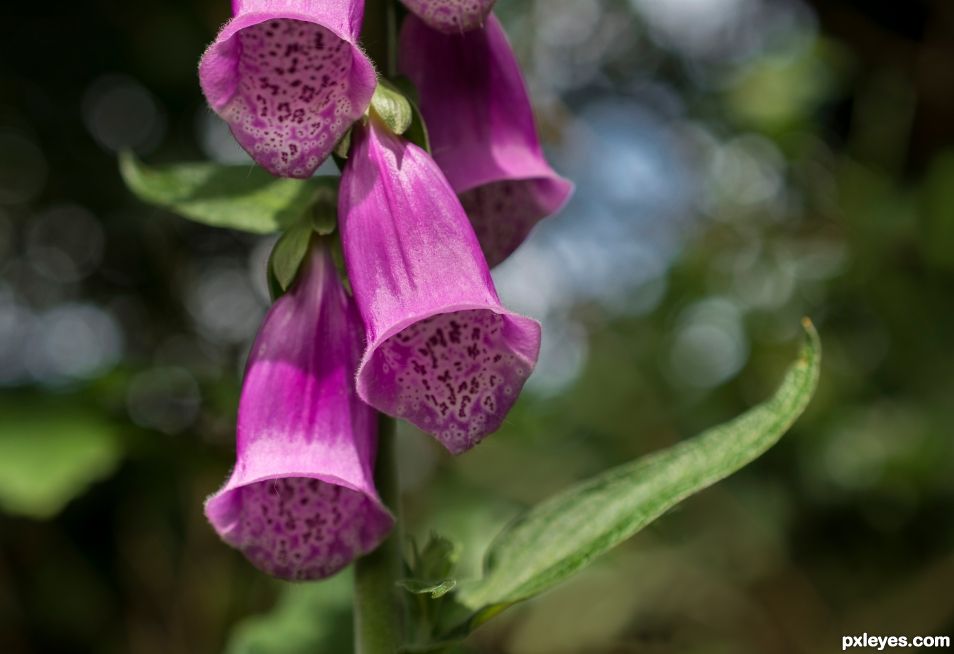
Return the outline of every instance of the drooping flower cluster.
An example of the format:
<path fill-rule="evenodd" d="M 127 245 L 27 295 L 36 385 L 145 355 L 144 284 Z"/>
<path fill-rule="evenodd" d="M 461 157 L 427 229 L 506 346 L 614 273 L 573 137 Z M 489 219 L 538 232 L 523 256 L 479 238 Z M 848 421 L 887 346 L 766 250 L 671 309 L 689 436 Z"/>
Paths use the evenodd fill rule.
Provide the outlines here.
<path fill-rule="evenodd" d="M 516 249 L 539 220 L 559 210 L 573 187 L 550 168 L 539 145 L 525 84 L 490 0 L 402 0 L 410 10 L 400 38 L 400 68 L 419 89 L 422 113 L 432 138 L 433 156 L 399 135 L 369 107 L 377 82 L 376 73 L 355 40 L 364 14 L 362 0 L 235 0 L 234 15 L 202 58 L 199 77 L 211 108 L 227 121 L 238 142 L 266 169 L 279 176 L 309 177 L 350 129 L 350 146 L 338 196 L 338 225 L 351 296 L 339 280 L 325 239 L 315 237 L 295 283 L 271 308 L 250 354 L 239 407 L 237 463 L 230 479 L 206 504 L 206 513 L 218 533 L 262 570 L 290 580 L 327 577 L 380 543 L 394 520 L 375 492 L 372 475 L 377 443 L 375 411 L 405 419 L 437 438 L 454 455 L 463 452 L 500 427 L 535 365 L 540 345 L 540 323 L 507 310 L 498 298 L 489 270 Z"/>

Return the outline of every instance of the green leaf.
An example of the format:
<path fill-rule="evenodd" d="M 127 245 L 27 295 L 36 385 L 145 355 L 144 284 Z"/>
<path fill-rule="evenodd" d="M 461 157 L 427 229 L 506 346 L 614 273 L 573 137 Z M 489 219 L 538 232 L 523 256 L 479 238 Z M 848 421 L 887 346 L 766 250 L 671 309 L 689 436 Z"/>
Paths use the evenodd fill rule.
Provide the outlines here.
<path fill-rule="evenodd" d="M 435 634 L 443 631 L 442 617 L 449 614 L 444 608 L 454 608 L 453 592 L 457 585 L 457 580 L 451 576 L 456 566 L 460 550 L 459 546 L 450 540 L 432 532 L 423 548 L 419 548 L 415 540 L 411 538 L 411 560 L 407 566 L 411 576 L 396 583 L 416 598 L 409 607 L 410 622 L 404 652 L 431 652 L 436 645 Z"/>
<path fill-rule="evenodd" d="M 411 125 L 413 118 L 413 112 L 410 101 L 394 87 L 384 80 L 380 80 L 371 101 L 371 107 L 374 112 L 394 134 L 400 135 L 405 133 Z"/>
<path fill-rule="evenodd" d="M 311 224 L 307 222 L 302 222 L 293 226 L 283 233 L 273 248 L 268 260 L 268 272 L 269 288 L 273 299 L 277 299 L 290 288 L 296 277 L 307 254 L 313 231 Z"/>
<path fill-rule="evenodd" d="M 352 621 L 350 601 L 351 597 L 352 575 L 349 570 L 319 583 L 299 584 L 282 584 L 282 592 L 274 608 L 268 613 L 248 618 L 239 623 L 232 633 L 225 650 L 226 654 L 313 654 L 317 652 L 349 652 L 353 650 Z"/>
<path fill-rule="evenodd" d="M 114 471 L 121 457 L 121 446 L 112 424 L 99 415 L 64 398 L 13 403 L 5 402 L 0 408 L 0 506 L 4 511 L 39 518 L 49 518 L 59 512 L 70 500 L 84 492 L 90 484 L 106 477 Z"/>
<path fill-rule="evenodd" d="M 395 85 L 409 102 L 413 115 L 411 124 L 404 134 L 405 138 L 430 154 L 431 148 L 428 131 L 424 120 L 417 103 L 417 92 L 413 85 L 408 78 L 401 76 L 394 80 Z"/>
<path fill-rule="evenodd" d="M 431 599 L 438 599 L 454 589 L 458 582 L 454 579 L 432 580 L 410 579 L 402 579 L 396 583 L 410 593 L 420 595 L 430 595 Z"/>
<path fill-rule="evenodd" d="M 268 266 L 268 282 L 272 300 L 276 299 L 289 289 L 294 281 L 308 252 L 312 237 L 316 233 L 320 236 L 327 236 L 333 233 L 336 228 L 337 212 L 337 190 L 333 187 L 322 187 L 318 188 L 309 219 L 303 219 L 286 230 L 276 243 L 269 257 Z"/>
<path fill-rule="evenodd" d="M 352 135 L 352 130 L 350 127 L 338 142 L 333 151 L 333 155 L 341 170 L 343 170 L 342 162 L 347 159 L 350 152 Z"/>
<path fill-rule="evenodd" d="M 207 225 L 260 234 L 271 233 L 293 224 L 303 217 L 319 195 L 321 189 L 335 184 L 335 178 L 321 177 L 304 180 L 276 178 L 257 166 L 228 166 L 211 163 L 187 163 L 156 167 L 149 167 L 138 161 L 133 154 L 127 152 L 120 154 L 120 172 L 130 190 L 143 201 L 165 208 L 191 220 Z"/>
<path fill-rule="evenodd" d="M 430 154 L 431 148 L 428 131 L 422 116 L 416 104 L 412 102 L 410 104 L 413 114 L 413 119 L 410 126 L 404 134 L 405 138 Z"/>
<path fill-rule="evenodd" d="M 414 560 L 411 567 L 414 574 L 418 579 L 443 579 L 451 576 L 459 557 L 459 546 L 451 540 L 436 533 L 431 533 L 425 546 L 419 550 L 416 544 L 412 539 Z"/>
<path fill-rule="evenodd" d="M 327 236 L 332 234 L 337 227 L 337 202 L 338 194 L 336 186 L 330 185 L 322 187 L 318 191 L 312 208 L 311 217 L 312 227 L 315 232 L 322 236 Z"/>
<path fill-rule="evenodd" d="M 399 580 L 398 584 L 412 594 L 430 595 L 431 599 L 439 599 L 457 586 L 457 580 L 451 577 L 459 557 L 459 546 L 452 541 L 436 533 L 431 533 L 423 549 L 418 549 L 416 542 L 411 538 L 413 559 L 409 566 L 413 576 L 407 579 Z"/>
<path fill-rule="evenodd" d="M 412 594 L 424 595 L 428 594 L 433 599 L 439 599 L 457 586 L 457 580 L 451 577 L 459 557 L 459 547 L 455 542 L 432 532 L 424 548 L 418 549 L 416 542 L 411 539 L 413 559 L 409 567 L 413 576 L 407 579 L 399 580 L 398 584 Z"/>
<path fill-rule="evenodd" d="M 659 517 L 681 501 L 739 470 L 773 446 L 809 404 L 818 380 L 821 349 L 816 330 L 806 318 L 804 324 L 806 339 L 797 361 L 792 365 L 774 396 L 735 419 L 667 449 L 613 469 L 580 484 L 536 506 L 505 528 L 492 544 L 486 556 L 483 579 L 459 585 L 457 600 L 473 613 L 466 628 L 474 628 L 508 606 L 537 595 L 560 582 Z"/>

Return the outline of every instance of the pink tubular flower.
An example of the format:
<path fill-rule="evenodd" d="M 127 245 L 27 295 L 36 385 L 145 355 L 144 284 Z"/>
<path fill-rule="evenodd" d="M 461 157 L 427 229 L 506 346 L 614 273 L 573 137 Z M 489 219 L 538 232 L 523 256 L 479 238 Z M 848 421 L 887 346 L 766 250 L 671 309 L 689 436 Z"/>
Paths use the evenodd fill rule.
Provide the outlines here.
<path fill-rule="evenodd" d="M 428 127 L 434 157 L 457 193 L 473 225 L 489 264 L 493 267 L 511 254 L 523 241 L 536 223 L 561 209 L 572 193 L 573 185 L 555 173 L 544 157 L 535 128 L 530 100 L 518 65 L 499 21 L 491 14 L 484 29 L 457 35 L 440 34 L 413 16 L 408 16 L 402 29 L 400 44 L 400 67 L 419 90 L 420 108 Z"/>
<path fill-rule="evenodd" d="M 370 61 L 355 42 L 363 18 L 364 0 L 234 0 L 232 17 L 200 60 L 199 73 L 202 89 L 212 109 L 227 121 L 236 139 L 255 161 L 277 176 L 308 178 L 328 156 L 349 127 L 366 110 L 376 86 L 376 74 Z"/>
<path fill-rule="evenodd" d="M 276 301 L 266 318 L 250 354 L 239 407 L 237 438 L 237 463 L 226 485 L 205 503 L 207 517 L 224 541 L 240 550 L 258 568 L 277 577 L 292 580 L 310 580 L 330 576 L 361 555 L 377 547 L 393 525 L 393 518 L 374 490 L 372 471 L 376 448 L 376 414 L 355 394 L 353 375 L 361 349 L 361 322 L 326 250 L 315 248 L 291 291 Z"/>
<path fill-rule="evenodd" d="M 479 28 L 483 26 L 485 20 L 495 4 L 495 0 L 402 0 L 403 4 L 433 28 L 446 33 L 459 33 Z"/>
<path fill-rule="evenodd" d="M 477 241 L 458 200 L 434 161 L 421 149 L 397 137 L 373 120 L 352 132 L 352 149 L 342 179 L 339 200 L 339 220 L 350 282 L 367 331 L 367 348 L 357 371 L 358 394 L 378 410 L 403 418 L 434 435 L 454 454 L 462 452 L 499 427 L 535 365 L 540 345 L 540 325 L 536 321 L 511 313 L 501 305 Z"/>

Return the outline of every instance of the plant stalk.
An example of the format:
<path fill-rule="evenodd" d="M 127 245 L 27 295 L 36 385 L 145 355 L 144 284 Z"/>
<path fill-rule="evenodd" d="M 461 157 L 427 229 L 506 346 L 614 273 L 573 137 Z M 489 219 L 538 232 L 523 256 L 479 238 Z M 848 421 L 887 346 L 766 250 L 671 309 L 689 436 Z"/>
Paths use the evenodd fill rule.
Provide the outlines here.
<path fill-rule="evenodd" d="M 379 446 L 375 472 L 375 479 L 380 498 L 398 519 L 398 526 L 379 548 L 358 560 L 355 565 L 354 600 L 354 618 L 356 654 L 395 654 L 402 640 L 402 617 L 401 598 L 396 583 L 401 573 L 399 502 L 399 492 L 396 462 L 395 423 L 393 419 L 382 414 L 379 417 Z"/>
<path fill-rule="evenodd" d="M 365 18 L 361 35 L 361 44 L 376 66 L 380 77 L 393 78 L 397 73 L 397 13 L 395 0 L 366 0 L 365 7 Z"/>
<path fill-rule="evenodd" d="M 380 498 L 396 518 L 397 526 L 389 537 L 374 551 L 356 561 L 354 583 L 354 621 L 356 654 L 396 654 L 403 639 L 403 612 L 402 599 L 396 582 L 402 574 L 400 505 L 395 442 L 396 432 L 394 419 L 379 413 L 379 444 L 375 470 L 375 481 Z M 363 47 L 374 63 L 381 77 L 393 77 L 396 73 L 396 42 L 397 18 L 395 0 L 367 0 L 361 38 Z"/>

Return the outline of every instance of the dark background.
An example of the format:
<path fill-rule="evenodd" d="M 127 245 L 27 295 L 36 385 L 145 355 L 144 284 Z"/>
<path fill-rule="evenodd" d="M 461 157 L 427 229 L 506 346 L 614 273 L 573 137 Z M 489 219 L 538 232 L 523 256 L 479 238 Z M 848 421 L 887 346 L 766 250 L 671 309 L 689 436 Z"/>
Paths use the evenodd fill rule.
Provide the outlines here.
<path fill-rule="evenodd" d="M 422 535 L 434 527 L 462 542 L 464 572 L 475 569 L 488 538 L 515 512 L 574 481 L 727 420 L 770 393 L 795 350 L 800 315 L 813 316 L 826 348 L 821 387 L 808 413 L 773 451 L 732 479 L 691 500 L 571 582 L 480 630 L 461 651 L 525 654 L 572 652 L 823 652 L 839 650 L 842 634 L 939 635 L 954 629 L 954 2 L 730 0 L 501 0 L 498 8 L 526 70 L 552 161 L 579 186 L 568 210 L 545 224 L 495 276 L 507 304 L 543 320 L 547 336 L 540 368 L 505 428 L 468 456 L 452 460 L 424 436 L 401 432 L 402 468 L 409 530 Z M 134 201 L 117 175 L 116 151 L 129 146 L 149 163 L 204 159 L 245 161 L 223 127 L 204 107 L 195 73 L 198 56 L 227 16 L 227 1 L 7 3 L 0 12 L 0 647 L 3 653 L 348 652 L 348 579 L 293 589 L 265 578 L 218 541 L 201 514 L 202 500 L 222 483 L 230 464 L 239 370 L 267 301 L 262 272 L 270 241 L 194 225 Z"/>

